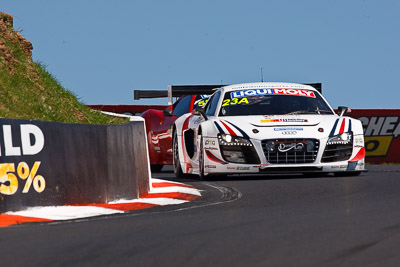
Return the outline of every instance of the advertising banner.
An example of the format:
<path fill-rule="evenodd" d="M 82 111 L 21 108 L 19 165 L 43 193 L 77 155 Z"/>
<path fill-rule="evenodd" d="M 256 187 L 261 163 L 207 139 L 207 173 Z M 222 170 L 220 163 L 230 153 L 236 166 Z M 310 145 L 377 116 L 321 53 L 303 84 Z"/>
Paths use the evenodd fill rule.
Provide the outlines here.
<path fill-rule="evenodd" d="M 143 122 L 133 122 L 121 125 L 99 125 L 69 124 L 39 121 L 0 119 L 0 212 L 18 210 L 25 207 L 103 203 L 124 198 L 129 199 L 134 199 L 147 192 L 149 188 L 148 184 L 149 174 L 145 135 Z"/>
<path fill-rule="evenodd" d="M 399 122 L 400 114 L 400 109 L 355 109 L 348 115 L 354 118 L 361 120 L 364 128 L 366 155 L 366 162 L 375 164 L 388 163 L 400 163 L 400 120 Z"/>

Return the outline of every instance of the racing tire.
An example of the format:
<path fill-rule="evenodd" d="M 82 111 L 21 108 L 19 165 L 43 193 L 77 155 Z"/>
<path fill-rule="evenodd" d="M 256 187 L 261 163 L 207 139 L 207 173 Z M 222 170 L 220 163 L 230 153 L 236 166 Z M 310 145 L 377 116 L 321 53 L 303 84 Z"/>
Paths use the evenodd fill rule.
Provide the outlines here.
<path fill-rule="evenodd" d="M 204 154 L 203 143 L 203 139 L 202 135 L 200 139 L 200 143 L 199 160 L 199 179 L 202 180 L 206 180 L 206 176 L 204 174 Z"/>
<path fill-rule="evenodd" d="M 172 145 L 173 149 L 173 168 L 176 178 L 184 178 L 188 176 L 188 175 L 183 173 L 179 158 L 178 139 L 178 137 L 176 131 L 175 131 L 173 135 L 173 141 Z"/>

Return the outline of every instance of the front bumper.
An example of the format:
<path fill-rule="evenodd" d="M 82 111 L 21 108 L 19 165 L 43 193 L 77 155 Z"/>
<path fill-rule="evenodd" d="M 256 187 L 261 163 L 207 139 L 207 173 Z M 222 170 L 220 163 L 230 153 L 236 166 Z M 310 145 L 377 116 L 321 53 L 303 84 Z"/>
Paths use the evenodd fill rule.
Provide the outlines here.
<path fill-rule="evenodd" d="M 266 151 L 266 144 L 268 140 L 251 140 L 255 150 L 257 161 L 253 161 L 249 164 L 229 162 L 220 147 L 211 151 L 217 158 L 223 159 L 223 162 L 216 162 L 205 157 L 205 174 L 226 174 L 279 173 L 299 173 L 322 172 L 359 172 L 365 170 L 365 163 L 364 158 L 352 160 L 363 147 L 359 145 L 355 146 L 350 149 L 346 148 L 345 153 L 338 156 L 332 160 L 332 147 L 327 147 L 327 139 L 308 139 L 304 138 L 302 142 L 307 146 L 306 140 L 312 140 L 313 147 L 304 149 L 304 153 L 292 153 L 279 155 L 283 159 L 279 161 L 276 156 L 272 157 Z M 327 160 L 326 151 L 330 151 L 328 155 L 331 157 Z M 338 149 L 341 154 L 343 150 Z"/>

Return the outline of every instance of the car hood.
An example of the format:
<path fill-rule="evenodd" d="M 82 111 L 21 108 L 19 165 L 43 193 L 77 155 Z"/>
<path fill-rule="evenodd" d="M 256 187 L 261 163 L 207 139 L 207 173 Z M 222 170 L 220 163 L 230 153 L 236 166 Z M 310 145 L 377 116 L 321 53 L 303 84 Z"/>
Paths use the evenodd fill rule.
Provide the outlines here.
<path fill-rule="evenodd" d="M 246 137 L 254 139 L 281 138 L 307 138 L 311 137 L 316 138 L 323 138 L 333 134 L 339 131 L 339 129 L 345 131 L 351 130 L 351 125 L 350 118 L 344 117 L 341 118 L 336 115 L 275 115 L 273 116 L 239 116 L 219 117 L 214 119 L 214 123 L 218 131 L 221 133 L 229 134 Z"/>

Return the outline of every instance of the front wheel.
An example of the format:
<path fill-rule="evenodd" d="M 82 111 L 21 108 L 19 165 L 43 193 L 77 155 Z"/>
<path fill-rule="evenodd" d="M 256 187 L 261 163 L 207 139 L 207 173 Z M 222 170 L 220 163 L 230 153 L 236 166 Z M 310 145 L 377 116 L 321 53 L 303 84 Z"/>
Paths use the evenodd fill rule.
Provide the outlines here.
<path fill-rule="evenodd" d="M 203 138 L 201 135 L 200 139 L 200 143 L 199 160 L 199 176 L 200 180 L 205 180 L 206 178 L 206 176 L 204 174 L 204 155 L 203 142 Z"/>
<path fill-rule="evenodd" d="M 199 176 L 200 180 L 215 180 L 217 176 L 209 174 L 207 175 L 205 175 L 205 173 L 204 168 L 205 170 L 204 157 L 205 155 L 203 145 L 203 138 L 201 135 L 200 139 L 200 143 L 199 160 Z M 217 177 L 219 177 L 223 178 L 225 176 L 226 178 L 226 175 L 221 175 Z"/>

